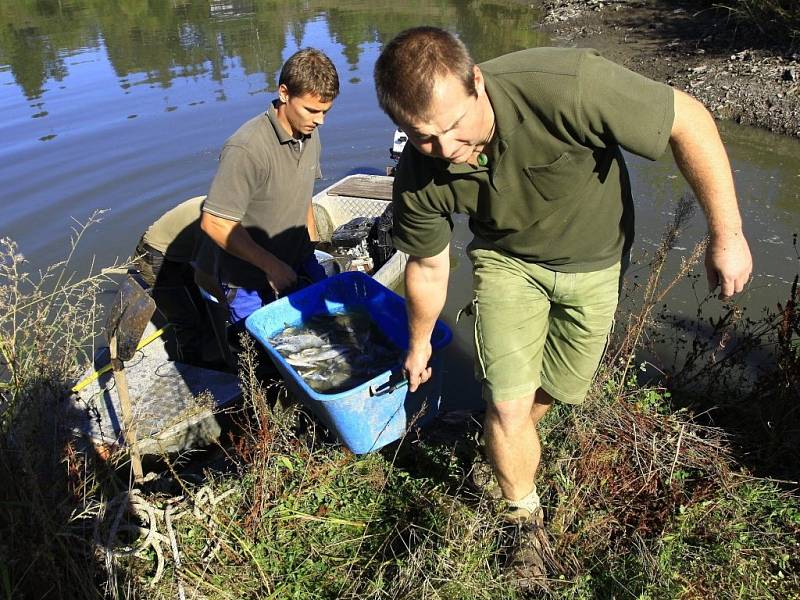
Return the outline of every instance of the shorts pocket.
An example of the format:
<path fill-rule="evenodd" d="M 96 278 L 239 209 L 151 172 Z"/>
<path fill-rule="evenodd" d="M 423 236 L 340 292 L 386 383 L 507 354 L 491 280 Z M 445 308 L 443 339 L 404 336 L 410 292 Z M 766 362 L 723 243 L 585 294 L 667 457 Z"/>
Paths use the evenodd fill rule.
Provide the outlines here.
<path fill-rule="evenodd" d="M 471 307 L 475 318 L 474 325 L 474 366 L 475 376 L 477 380 L 482 381 L 486 379 L 486 364 L 485 360 L 483 338 L 481 328 L 481 322 L 479 305 L 477 299 L 473 299 Z"/>

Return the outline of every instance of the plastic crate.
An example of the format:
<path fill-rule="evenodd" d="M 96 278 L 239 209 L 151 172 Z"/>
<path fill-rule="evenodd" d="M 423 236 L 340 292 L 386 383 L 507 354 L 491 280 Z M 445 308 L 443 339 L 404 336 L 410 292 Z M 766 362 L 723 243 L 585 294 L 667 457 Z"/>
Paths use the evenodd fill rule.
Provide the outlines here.
<path fill-rule="evenodd" d="M 246 318 L 246 328 L 265 348 L 291 391 L 322 420 L 347 448 L 358 455 L 374 451 L 402 437 L 411 425 L 422 425 L 438 413 L 441 398 L 442 370 L 441 350 L 451 341 L 452 333 L 443 322 L 437 321 L 431 339 L 433 354 L 430 363 L 433 369 L 432 378 L 412 393 L 401 379 L 401 364 L 351 389 L 331 394 L 324 394 L 313 390 L 270 344 L 269 339 L 287 327 L 301 325 L 314 315 L 343 313 L 352 310 L 365 310 L 385 335 L 402 350 L 408 348 L 408 332 L 405 299 L 361 272 L 347 272 L 333 276 L 261 308 Z"/>

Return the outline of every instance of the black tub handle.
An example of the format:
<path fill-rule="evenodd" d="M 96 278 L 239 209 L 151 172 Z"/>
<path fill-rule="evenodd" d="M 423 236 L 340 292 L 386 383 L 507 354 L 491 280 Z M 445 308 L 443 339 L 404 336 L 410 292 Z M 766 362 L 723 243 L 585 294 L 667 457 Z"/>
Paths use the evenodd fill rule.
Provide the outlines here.
<path fill-rule="evenodd" d="M 408 379 L 403 375 L 401 380 L 393 382 L 391 379 L 384 384 L 377 386 L 369 386 L 369 393 L 371 397 L 392 393 L 398 389 L 408 385 Z"/>

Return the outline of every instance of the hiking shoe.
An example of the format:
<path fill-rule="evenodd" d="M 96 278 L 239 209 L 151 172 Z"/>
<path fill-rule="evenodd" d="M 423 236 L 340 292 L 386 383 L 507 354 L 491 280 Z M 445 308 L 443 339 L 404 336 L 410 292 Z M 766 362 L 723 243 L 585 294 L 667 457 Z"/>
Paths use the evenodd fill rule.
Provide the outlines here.
<path fill-rule="evenodd" d="M 527 509 L 523 507 L 513 507 L 509 506 L 501 513 L 501 517 L 506 524 L 510 525 L 543 527 L 543 520 L 541 507 L 532 513 Z"/>
<path fill-rule="evenodd" d="M 484 460 L 478 457 L 473 463 L 466 479 L 467 487 L 477 494 L 485 496 L 497 500 L 502 499 L 502 492 L 499 485 L 496 480 L 490 464 Z"/>
<path fill-rule="evenodd" d="M 524 590 L 541 587 L 545 581 L 547 573 L 546 564 L 546 556 L 550 549 L 543 527 L 543 516 L 541 508 L 533 514 L 522 508 L 514 508 L 506 511 L 501 515 L 505 523 L 502 529 L 501 552 L 504 556 L 504 567 L 511 579 L 519 588 Z"/>

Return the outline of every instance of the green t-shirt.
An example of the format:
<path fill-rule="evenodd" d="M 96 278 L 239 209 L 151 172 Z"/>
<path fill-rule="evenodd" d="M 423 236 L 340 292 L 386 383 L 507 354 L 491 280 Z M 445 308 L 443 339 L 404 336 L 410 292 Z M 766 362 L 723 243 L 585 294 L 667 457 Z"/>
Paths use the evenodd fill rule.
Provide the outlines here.
<path fill-rule="evenodd" d="M 562 272 L 585 272 L 599 270 L 617 263 L 633 238 L 633 207 L 629 180 L 621 148 L 655 161 L 667 147 L 674 116 L 673 91 L 669 86 L 647 79 L 605 59 L 594 50 L 537 48 L 505 55 L 480 65 L 496 119 L 496 133 L 484 151 L 489 160 L 485 168 L 451 164 L 443 160 L 424 156 L 408 143 L 400 160 L 394 181 L 394 246 L 414 256 L 427 257 L 438 254 L 450 242 L 453 212 L 467 214 L 477 244 Z"/>

